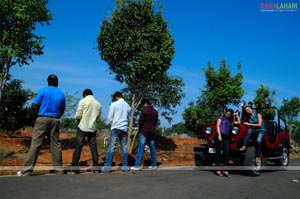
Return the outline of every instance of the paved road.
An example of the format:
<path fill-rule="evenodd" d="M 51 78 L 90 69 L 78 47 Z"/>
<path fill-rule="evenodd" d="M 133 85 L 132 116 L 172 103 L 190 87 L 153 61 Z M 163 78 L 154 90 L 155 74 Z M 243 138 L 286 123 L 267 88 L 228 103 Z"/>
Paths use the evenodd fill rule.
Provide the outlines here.
<path fill-rule="evenodd" d="M 87 173 L 83 173 L 79 175 L 63 175 L 59 176 L 51 175 L 41 175 L 26 177 L 0 177 L 0 198 L 3 199 L 30 199 L 35 198 L 48 199 L 75 199 L 80 198 L 85 199 L 96 198 L 119 199 L 128 198 L 133 199 L 137 198 L 146 199 L 151 198 L 162 199 L 211 198 L 215 198 L 222 199 L 228 198 L 249 199 L 268 198 L 300 199 L 300 170 L 295 167 L 300 165 L 300 159 L 293 159 L 290 164 L 293 168 L 286 171 L 265 171 L 258 177 L 250 177 L 235 173 L 231 174 L 231 178 L 219 177 L 213 174 L 212 171 L 206 171 L 194 169 L 174 170 L 149 170 L 124 173 L 119 171 L 106 174 L 102 173 L 98 174 Z"/>

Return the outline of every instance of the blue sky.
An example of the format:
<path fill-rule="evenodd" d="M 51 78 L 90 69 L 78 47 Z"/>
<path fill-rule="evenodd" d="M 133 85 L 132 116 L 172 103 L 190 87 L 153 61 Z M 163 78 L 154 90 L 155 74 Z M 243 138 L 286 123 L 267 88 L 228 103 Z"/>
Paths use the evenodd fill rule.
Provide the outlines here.
<path fill-rule="evenodd" d="M 300 1 L 259 1 L 253 0 L 239 1 L 229 0 L 225 1 L 221 0 L 200 1 L 196 0 L 155 0 L 163 5 L 163 15 L 168 24 L 171 34 L 175 41 L 176 52 L 169 73 L 173 76 L 182 77 L 185 83 L 184 91 L 186 96 L 182 101 L 182 105 L 177 107 L 178 113 L 173 116 L 173 121 L 170 125 L 162 119 L 162 126 L 169 127 L 174 124 L 182 121 L 182 112 L 190 101 L 195 101 L 200 94 L 200 90 L 206 84 L 203 72 L 209 60 L 213 66 L 218 67 L 223 57 L 234 75 L 237 71 L 237 63 L 242 62 L 243 86 L 246 92 L 244 99 L 248 101 L 252 100 L 260 84 L 267 86 L 272 90 L 276 90 L 276 104 L 280 105 L 283 98 L 300 97 L 300 82 L 299 78 L 300 70 Z M 54 19 L 49 26 L 38 28 L 37 34 L 44 36 L 44 55 L 34 57 L 34 62 L 27 66 L 22 67 L 14 66 L 11 70 L 12 77 L 26 81 L 23 88 L 29 88 L 35 92 L 46 85 L 46 79 L 49 74 L 53 73 L 58 75 L 60 81 L 59 86 L 62 91 L 72 94 L 78 91 L 81 98 L 82 89 L 91 88 L 103 107 L 103 118 L 107 117 L 111 94 L 125 86 L 114 80 L 114 75 L 109 75 L 108 66 L 99 56 L 96 39 L 99 32 L 100 25 L 104 18 L 111 15 L 111 10 L 115 8 L 113 0 L 91 0 L 85 1 L 61 0 L 50 0 L 48 7 L 54 15 Z M 269 2 L 273 4 L 288 3 L 297 3 L 297 10 L 289 13 L 286 9 L 280 12 L 264 12 L 259 8 Z"/>

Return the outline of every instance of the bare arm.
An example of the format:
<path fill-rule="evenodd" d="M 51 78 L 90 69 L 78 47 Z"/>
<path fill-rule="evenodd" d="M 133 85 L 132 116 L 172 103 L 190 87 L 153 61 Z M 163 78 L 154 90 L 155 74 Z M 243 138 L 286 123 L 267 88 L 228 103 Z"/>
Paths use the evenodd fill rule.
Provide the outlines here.
<path fill-rule="evenodd" d="M 220 118 L 217 120 L 217 126 L 218 140 L 221 141 L 222 141 L 222 138 L 220 128 L 221 122 L 222 122 Z"/>
<path fill-rule="evenodd" d="M 258 122 L 258 123 L 254 124 L 247 122 L 245 122 L 243 123 L 249 126 L 259 127 L 262 126 L 262 118 L 261 114 L 257 114 Z"/>
<path fill-rule="evenodd" d="M 241 121 L 238 113 L 234 114 L 236 115 L 236 119 L 238 119 L 233 122 L 235 124 L 241 124 Z"/>

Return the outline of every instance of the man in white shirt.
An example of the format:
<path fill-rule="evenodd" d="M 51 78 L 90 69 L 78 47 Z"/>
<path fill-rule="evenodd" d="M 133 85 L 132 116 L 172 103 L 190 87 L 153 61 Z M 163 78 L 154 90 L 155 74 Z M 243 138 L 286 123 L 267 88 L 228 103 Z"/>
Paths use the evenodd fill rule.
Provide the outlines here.
<path fill-rule="evenodd" d="M 102 167 L 102 172 L 110 172 L 111 170 L 113 160 L 114 156 L 114 152 L 117 140 L 118 138 L 119 140 L 121 145 L 122 161 L 122 165 L 121 170 L 124 171 L 129 171 L 131 167 L 128 167 L 128 152 L 127 143 L 128 135 L 127 133 L 129 120 L 130 118 L 130 114 L 131 108 L 125 100 L 124 100 L 121 92 L 118 91 L 114 93 L 113 98 L 114 102 L 110 105 L 108 117 L 108 124 L 111 125 L 110 140 L 110 144 L 107 152 L 106 159 L 104 167 Z"/>
<path fill-rule="evenodd" d="M 78 164 L 80 157 L 85 138 L 87 136 L 88 143 L 91 151 L 93 163 L 93 167 L 92 171 L 95 173 L 99 173 L 98 166 L 98 153 L 96 141 L 96 123 L 101 120 L 101 104 L 94 98 L 93 93 L 90 89 L 85 89 L 83 92 L 83 99 L 80 100 L 75 116 L 76 120 L 79 122 L 77 130 L 76 141 L 75 152 L 74 150 L 71 166 L 72 164 L 72 170 L 67 173 L 70 174 L 74 174 L 79 173 Z"/>

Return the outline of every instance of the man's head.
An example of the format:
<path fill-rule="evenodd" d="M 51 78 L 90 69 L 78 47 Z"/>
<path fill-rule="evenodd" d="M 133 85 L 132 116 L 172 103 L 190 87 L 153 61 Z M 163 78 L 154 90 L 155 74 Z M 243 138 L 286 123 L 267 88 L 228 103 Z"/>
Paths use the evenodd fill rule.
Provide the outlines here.
<path fill-rule="evenodd" d="M 58 85 L 58 77 L 56 75 L 52 74 L 50 75 L 49 75 L 47 79 L 48 83 L 48 86 L 52 86 L 57 87 Z"/>
<path fill-rule="evenodd" d="M 141 105 L 144 106 L 151 106 L 151 102 L 147 99 L 143 99 L 141 102 Z"/>
<path fill-rule="evenodd" d="M 89 95 L 93 95 L 93 93 L 91 89 L 85 89 L 82 94 L 84 98 L 85 97 Z"/>
<path fill-rule="evenodd" d="M 123 96 L 121 92 L 117 91 L 113 94 L 113 100 L 117 100 L 121 98 L 123 98 Z"/>

